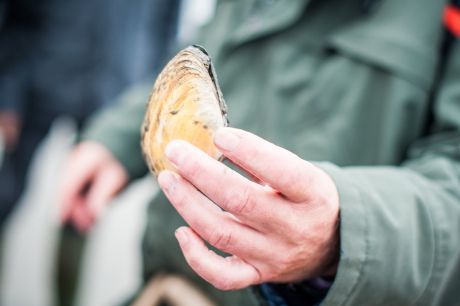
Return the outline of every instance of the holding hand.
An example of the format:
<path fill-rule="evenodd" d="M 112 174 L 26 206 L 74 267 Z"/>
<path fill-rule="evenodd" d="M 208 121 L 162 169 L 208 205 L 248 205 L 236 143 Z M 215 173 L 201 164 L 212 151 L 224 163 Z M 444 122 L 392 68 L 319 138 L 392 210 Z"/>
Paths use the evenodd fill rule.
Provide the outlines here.
<path fill-rule="evenodd" d="M 190 226 L 177 229 L 176 236 L 188 263 L 198 274 L 219 289 L 226 290 L 238 289 L 265 282 L 286 282 L 299 281 L 312 277 L 334 275 L 337 267 L 339 242 L 338 232 L 339 202 L 336 186 L 325 172 L 294 154 L 245 131 L 224 127 L 216 133 L 215 144 L 226 157 L 260 181 L 256 183 L 242 176 L 185 141 L 174 141 L 168 145 L 166 155 L 177 168 L 180 176 L 166 170 L 160 173 L 158 180 L 170 201 Z M 232 256 L 224 258 L 209 250 L 203 240 Z"/>
<path fill-rule="evenodd" d="M 62 184 L 60 189 L 61 221 L 63 223 L 70 221 L 82 232 L 89 230 L 94 223 L 99 217 L 106 206 L 113 198 L 128 182 L 128 175 L 126 171 L 114 156 L 103 146 L 95 142 L 86 141 L 80 144 L 74 149 L 69 158 L 64 172 Z"/>

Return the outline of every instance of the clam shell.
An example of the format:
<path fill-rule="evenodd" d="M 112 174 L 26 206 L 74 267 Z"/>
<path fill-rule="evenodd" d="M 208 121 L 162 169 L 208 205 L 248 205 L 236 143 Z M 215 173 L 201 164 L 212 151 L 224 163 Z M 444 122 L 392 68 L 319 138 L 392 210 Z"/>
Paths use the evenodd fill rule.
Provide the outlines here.
<path fill-rule="evenodd" d="M 145 159 L 151 171 L 157 175 L 164 169 L 175 170 L 174 166 L 168 161 L 165 155 L 165 148 L 170 141 L 179 139 L 188 141 L 214 158 L 219 159 L 221 154 L 215 146 L 213 142 L 214 133 L 220 128 L 228 125 L 226 105 L 222 95 L 210 57 L 203 47 L 193 45 L 179 52 L 165 67 L 156 79 L 152 93 L 149 99 L 142 129 L 142 147 Z"/>

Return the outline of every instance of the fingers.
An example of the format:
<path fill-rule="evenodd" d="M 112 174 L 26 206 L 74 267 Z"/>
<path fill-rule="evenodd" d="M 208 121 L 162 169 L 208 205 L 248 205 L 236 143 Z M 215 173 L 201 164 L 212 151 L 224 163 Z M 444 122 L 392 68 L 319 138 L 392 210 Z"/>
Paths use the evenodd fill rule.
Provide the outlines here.
<path fill-rule="evenodd" d="M 86 206 L 79 204 L 81 205 L 74 205 L 73 209 L 69 218 L 74 226 L 79 231 L 83 233 L 87 232 L 90 228 L 93 222 L 91 214 L 87 208 Z"/>
<path fill-rule="evenodd" d="M 192 228 L 204 239 L 217 248 L 225 252 L 246 257 L 251 256 L 248 254 L 265 254 L 270 247 L 266 242 L 265 237 L 253 229 L 243 225 L 230 214 L 221 210 L 201 193 L 192 185 L 182 178 L 168 171 L 163 171 L 158 178 L 159 183 L 165 192 L 168 198 L 179 213 Z"/>
<path fill-rule="evenodd" d="M 81 198 L 89 182 L 91 181 L 98 169 L 91 157 L 84 154 L 77 148 L 71 155 L 67 163 L 67 167 L 64 171 L 63 179 L 60 190 L 61 216 L 61 222 L 65 222 L 69 218 L 71 213 L 74 208 L 75 204 L 81 202 L 80 198 Z"/>
<path fill-rule="evenodd" d="M 231 128 L 223 128 L 217 131 L 214 140 L 216 145 L 226 157 L 278 191 L 294 202 L 301 202 L 306 200 L 312 187 L 315 183 L 312 179 L 318 170 L 311 164 L 303 160 L 293 153 L 275 145 L 253 134 L 242 130 Z"/>
<path fill-rule="evenodd" d="M 284 206 L 280 205 L 275 208 L 265 203 L 273 203 L 273 195 L 266 192 L 267 188 L 260 185 L 249 180 L 223 164 L 210 157 L 202 151 L 185 141 L 178 140 L 170 143 L 167 147 L 166 154 L 173 164 L 175 164 L 180 174 L 215 203 L 225 210 L 237 216 L 249 224 L 255 225 L 259 224 L 258 220 L 273 220 L 276 215 L 281 214 Z"/>
<path fill-rule="evenodd" d="M 123 170 L 116 164 L 109 164 L 100 169 L 95 176 L 92 184 L 88 193 L 87 204 L 93 220 L 97 220 L 104 210 L 107 204 L 111 202 L 114 197 L 126 184 L 128 179 Z"/>
<path fill-rule="evenodd" d="M 261 278 L 257 269 L 239 258 L 234 256 L 224 258 L 209 250 L 197 234 L 193 232 L 190 228 L 183 227 L 176 230 L 176 235 L 183 253 L 186 260 L 193 270 L 210 283 L 217 288 L 221 290 L 235 290 L 247 287 L 260 282 Z"/>
<path fill-rule="evenodd" d="M 121 164 L 113 157 L 109 151 L 100 144 L 89 142 L 84 142 L 76 147 L 71 154 L 64 172 L 62 183 L 60 187 L 60 199 L 61 221 L 63 223 L 70 219 L 80 229 L 88 230 L 101 213 L 103 209 L 128 181 L 128 175 Z"/>

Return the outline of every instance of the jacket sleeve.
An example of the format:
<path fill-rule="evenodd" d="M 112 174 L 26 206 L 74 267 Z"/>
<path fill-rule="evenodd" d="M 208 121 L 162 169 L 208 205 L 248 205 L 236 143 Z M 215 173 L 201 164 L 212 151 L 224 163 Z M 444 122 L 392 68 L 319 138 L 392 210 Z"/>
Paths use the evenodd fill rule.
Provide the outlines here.
<path fill-rule="evenodd" d="M 151 88 L 150 84 L 136 86 L 126 91 L 115 105 L 95 115 L 88 124 L 81 138 L 85 140 L 95 141 L 105 146 L 121 163 L 127 171 L 132 180 L 146 174 L 147 170 L 142 154 L 140 144 L 140 131 L 145 111 L 146 105 Z"/>
<path fill-rule="evenodd" d="M 436 304 L 440 300 L 449 305 L 458 303 L 458 292 L 451 288 L 460 288 L 459 268 L 460 248 L 460 46 L 458 40 L 453 47 L 433 108 L 434 122 L 428 136 L 413 144 L 408 152 L 408 157 L 400 166 L 388 167 L 348 167 L 340 168 L 330 164 L 319 165 L 334 178 L 339 190 L 341 222 L 340 230 L 341 240 L 341 256 L 337 276 L 322 305 L 391 305 Z"/>

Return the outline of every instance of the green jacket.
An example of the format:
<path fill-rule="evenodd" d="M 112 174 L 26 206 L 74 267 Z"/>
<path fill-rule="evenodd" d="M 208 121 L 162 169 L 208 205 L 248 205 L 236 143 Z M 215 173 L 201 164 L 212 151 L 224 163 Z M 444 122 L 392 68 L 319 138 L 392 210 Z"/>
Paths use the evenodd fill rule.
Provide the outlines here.
<path fill-rule="evenodd" d="M 340 213 L 341 257 L 337 275 L 323 305 L 460 305 L 460 271 L 460 43 L 456 41 L 446 62 L 446 69 L 436 83 L 440 60 L 439 48 L 444 32 L 442 14 L 446 1 L 418 0 L 384 0 L 372 8 L 366 9 L 362 0 L 335 1 L 331 0 L 221 0 L 218 4 L 214 21 L 205 30 L 201 42 L 212 55 L 223 92 L 229 108 L 229 118 L 232 126 L 248 130 L 292 151 L 307 160 L 315 161 L 332 176 L 338 186 L 340 197 Z M 125 103 L 97 117 L 87 136 L 105 144 L 120 160 L 133 177 L 146 173 L 139 147 L 139 128 L 147 96 L 145 92 L 139 102 Z M 144 246 L 146 253 L 146 270 L 157 271 L 152 266 L 167 266 L 174 271 L 173 258 L 183 261 L 176 245 L 167 255 L 168 260 L 160 261 L 158 255 L 159 232 L 165 227 L 172 231 L 176 223 L 170 224 L 153 211 L 162 205 L 152 206 Z M 232 305 L 252 305 L 245 292 L 240 302 Z M 228 305 L 218 292 L 211 294 L 224 305 Z M 172 210 L 167 204 L 159 210 Z"/>

